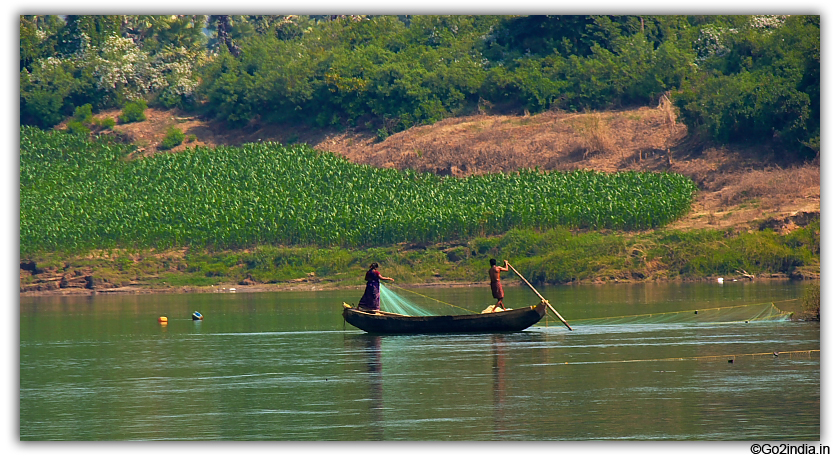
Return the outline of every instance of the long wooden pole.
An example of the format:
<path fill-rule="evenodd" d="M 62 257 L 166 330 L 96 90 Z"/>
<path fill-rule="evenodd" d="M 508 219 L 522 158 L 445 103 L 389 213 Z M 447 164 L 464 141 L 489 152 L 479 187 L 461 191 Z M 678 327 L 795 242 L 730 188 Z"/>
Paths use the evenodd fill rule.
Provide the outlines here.
<path fill-rule="evenodd" d="M 529 283 L 527 279 L 523 276 L 508 262 L 507 263 L 511 270 L 517 274 L 531 289 L 552 311 L 564 324 L 569 330 L 573 330 L 570 326 L 563 318 L 543 296 Z"/>

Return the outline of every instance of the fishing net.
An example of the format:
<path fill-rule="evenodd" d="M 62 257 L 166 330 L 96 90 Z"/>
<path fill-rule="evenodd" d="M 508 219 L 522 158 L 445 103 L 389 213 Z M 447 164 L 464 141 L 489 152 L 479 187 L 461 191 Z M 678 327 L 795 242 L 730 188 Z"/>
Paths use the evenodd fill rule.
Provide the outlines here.
<path fill-rule="evenodd" d="M 384 284 L 380 284 L 380 307 L 382 311 L 412 316 L 431 316 L 433 313 L 415 304 L 410 300 L 405 298 L 390 290 Z"/>
<path fill-rule="evenodd" d="M 792 312 L 780 310 L 773 302 L 681 311 L 603 317 L 582 319 L 567 319 L 567 323 L 580 326 L 597 325 L 618 325 L 675 323 L 679 324 L 690 323 L 702 323 L 707 324 L 740 322 L 785 321 L 790 319 Z M 435 314 L 410 300 L 391 290 L 385 284 L 380 284 L 380 304 L 383 311 L 412 316 L 430 316 Z M 545 324 L 563 324 L 555 320 Z M 553 315 L 547 313 L 547 318 L 553 319 Z"/>
<path fill-rule="evenodd" d="M 679 323 L 720 323 L 770 321 L 784 321 L 790 319 L 791 312 L 782 311 L 774 303 L 761 303 L 736 306 L 670 312 L 594 318 L 573 320 L 568 320 L 569 324 L 580 325 L 616 325 L 639 324 Z"/>

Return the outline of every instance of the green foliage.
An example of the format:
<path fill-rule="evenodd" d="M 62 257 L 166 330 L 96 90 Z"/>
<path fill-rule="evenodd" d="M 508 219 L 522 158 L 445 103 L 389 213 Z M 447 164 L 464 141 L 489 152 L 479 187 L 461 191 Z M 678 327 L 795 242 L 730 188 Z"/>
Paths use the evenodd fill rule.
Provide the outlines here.
<path fill-rule="evenodd" d="M 812 255 L 817 256 L 820 254 L 820 220 L 818 219 L 813 221 L 801 229 L 795 230 L 785 236 L 785 244 L 795 249 L 803 247 L 809 251 Z"/>
<path fill-rule="evenodd" d="M 625 16 L 621 15 L 507 16 L 353 16 L 331 20 L 329 16 L 224 16 L 232 52 L 219 42 L 219 16 L 144 16 L 30 16 L 20 16 L 20 123 L 48 128 L 60 122 L 74 107 L 90 103 L 95 110 L 142 98 L 165 107 L 198 108 L 238 127 L 256 118 L 271 122 L 299 122 L 321 127 L 343 128 L 364 125 L 383 136 L 458 114 L 474 113 L 481 102 L 505 111 L 538 112 L 552 107 L 574 111 L 649 104 L 668 91 L 690 133 L 720 141 L 773 140 L 800 151 L 802 158 L 813 158 L 820 148 L 820 16 Z M 211 30 L 209 39 L 201 30 Z"/>
<path fill-rule="evenodd" d="M 789 239 L 807 236 L 807 228 L 796 230 L 786 237 L 768 230 L 756 233 L 707 230 L 654 232 L 628 236 L 618 233 L 589 232 L 574 234 L 564 228 L 556 228 L 541 232 L 512 230 L 499 238 L 497 244 L 489 246 L 486 239 L 476 238 L 470 245 L 480 258 L 474 258 L 476 266 L 489 257 L 509 259 L 528 280 L 537 283 L 566 283 L 587 280 L 618 280 L 660 278 L 701 278 L 740 275 L 740 270 L 747 270 L 754 274 L 792 273 L 798 267 L 818 263 L 819 259 L 807 245 L 792 245 Z"/>
<path fill-rule="evenodd" d="M 703 61 L 704 72 L 698 74 L 688 88 L 674 96 L 674 103 L 679 109 L 680 117 L 692 134 L 704 135 L 720 141 L 769 140 L 773 139 L 800 151 L 805 159 L 812 157 L 819 146 L 819 75 L 818 68 L 820 43 L 819 18 L 808 16 L 792 16 L 770 28 L 756 26 L 754 20 L 731 32 L 719 31 L 715 34 L 716 51 Z"/>
<path fill-rule="evenodd" d="M 742 270 L 757 272 L 775 272 L 790 273 L 797 267 L 811 263 L 814 256 L 811 251 L 803 246 L 792 247 L 786 240 L 769 230 L 753 233 L 743 233 L 733 236 L 729 233 L 720 231 L 704 230 L 685 233 L 672 233 L 664 240 L 668 242 L 669 250 L 663 257 L 666 262 L 673 265 L 681 274 L 689 276 L 712 276 L 729 274 Z"/>
<path fill-rule="evenodd" d="M 481 255 L 489 255 L 491 256 L 498 255 L 498 250 L 499 238 L 493 237 L 489 238 L 481 237 L 477 237 L 471 241 L 471 245 L 476 252 Z"/>
<path fill-rule="evenodd" d="M 167 129 L 167 132 L 159 147 L 160 149 L 165 150 L 171 149 L 179 145 L 185 140 L 185 135 L 179 128 L 172 126 Z"/>
<path fill-rule="evenodd" d="M 484 34 L 502 19 L 494 17 L 452 16 L 414 16 L 408 29 L 393 17 L 386 16 L 338 25 L 326 24 L 291 44 L 268 35 L 244 40 L 240 59 L 224 54 L 206 70 L 202 90 L 221 117 L 236 125 L 258 115 L 278 120 L 307 121 L 319 126 L 351 124 L 361 119 L 377 118 L 380 138 L 418 124 L 438 121 L 454 113 L 471 112 L 480 99 L 507 106 L 513 101 L 535 112 L 557 105 L 563 107 L 605 107 L 619 103 L 647 103 L 658 93 L 679 87 L 689 70 L 690 56 L 668 41 L 656 49 L 640 35 L 625 39 L 618 35 L 615 39 L 627 45 L 614 45 L 618 54 L 594 44 L 596 53 L 587 52 L 585 57 L 550 54 L 543 57 L 527 52 L 501 66 L 492 66 L 481 54 L 488 39 Z M 616 74 L 626 75 L 628 81 L 616 81 Z M 294 92 L 282 93 L 294 87 Z"/>
<path fill-rule="evenodd" d="M 92 107 L 89 103 L 84 105 L 83 105 L 76 108 L 73 115 L 73 119 L 79 122 L 89 124 L 93 123 Z"/>
<path fill-rule="evenodd" d="M 121 112 L 119 118 L 122 123 L 127 123 L 138 122 L 146 120 L 145 110 L 149 108 L 147 104 L 144 100 L 136 100 L 126 103 Z"/>
<path fill-rule="evenodd" d="M 46 128 L 55 125 L 72 112 L 73 107 L 91 103 L 94 110 L 122 105 L 126 100 L 145 98 L 167 106 L 189 107 L 194 101 L 194 91 L 198 77 L 193 68 L 208 58 L 204 47 L 203 16 L 66 16 L 66 21 L 57 16 L 21 16 L 21 123 Z"/>
<path fill-rule="evenodd" d="M 804 296 L 802 300 L 802 309 L 806 319 L 820 321 L 820 284 L 811 284 L 806 287 Z"/>
<path fill-rule="evenodd" d="M 76 120 L 72 120 L 67 123 L 66 131 L 71 134 L 90 135 L 91 131 L 84 123 Z"/>
<path fill-rule="evenodd" d="M 54 56 L 58 39 L 57 32 L 65 25 L 59 16 L 53 15 L 21 15 L 19 21 L 20 55 L 20 71 L 25 68 L 32 69 L 32 64 L 38 60 L 49 57 Z"/>
<path fill-rule="evenodd" d="M 27 128 L 21 129 L 21 252 L 49 249 L 70 250 L 74 248 L 208 246 L 219 248 L 238 248 L 262 244 L 365 246 L 410 242 L 433 242 L 500 233 L 516 228 L 549 228 L 559 225 L 600 229 L 645 229 L 665 225 L 688 211 L 696 187 L 687 177 L 669 173 L 632 172 L 612 174 L 585 171 L 544 173 L 536 171 L 476 176 L 460 179 L 352 164 L 343 158 L 302 145 L 287 146 L 271 143 L 247 144 L 241 147 L 193 148 L 177 154 L 163 154 L 127 163 L 119 159 L 128 151 L 105 141 L 72 144 L 58 136 Z"/>
<path fill-rule="evenodd" d="M 181 15 L 173 16 L 167 15 L 161 16 L 142 15 L 138 16 L 125 16 L 125 34 L 142 43 L 142 48 L 147 52 L 154 54 L 160 52 L 164 52 L 168 48 L 201 49 L 207 42 L 207 37 L 202 32 L 206 20 L 205 16 Z"/>
<path fill-rule="evenodd" d="M 105 117 L 107 118 L 98 119 L 94 119 L 93 122 L 96 126 L 107 129 L 111 129 L 115 126 L 116 122 L 113 117 Z"/>
<path fill-rule="evenodd" d="M 88 44 L 97 46 L 105 42 L 109 37 L 119 35 L 121 22 L 121 16 L 113 15 L 68 15 L 66 18 L 66 26 L 61 29 L 60 33 L 59 48 L 65 54 L 72 54 Z"/>
<path fill-rule="evenodd" d="M 245 251 L 189 249 L 184 257 L 173 258 L 160 249 L 151 252 L 132 249 L 91 256 L 86 253 L 76 256 L 47 251 L 26 256 L 42 270 L 55 269 L 93 268 L 96 275 L 108 277 L 112 283 L 137 279 L 150 283 L 166 283 L 172 286 L 208 286 L 223 283 L 236 283 L 247 278 L 263 283 L 283 283 L 311 277 L 335 285 L 350 283 L 357 285 L 370 262 L 377 261 L 402 283 L 423 283 L 434 277 L 447 281 L 485 281 L 489 258 L 509 259 L 530 282 L 559 284 L 592 281 L 653 280 L 667 278 L 697 279 L 740 276 L 739 269 L 746 269 L 755 274 L 789 273 L 785 258 L 792 252 L 807 268 L 819 264 L 819 257 L 810 255 L 807 246 L 791 246 L 790 237 L 802 238 L 797 229 L 788 236 L 773 233 L 723 232 L 710 230 L 690 231 L 658 231 L 630 234 L 618 232 L 575 232 L 560 227 L 547 230 L 515 229 L 501 236 L 477 237 L 464 244 L 435 244 L 423 249 L 402 248 L 398 245 L 386 247 L 358 248 L 259 245 Z M 803 296 L 801 318 L 819 319 L 819 284 L 807 286 Z M 762 265 L 753 264 L 755 250 L 763 251 Z M 772 259 L 773 251 L 782 254 L 779 259 Z"/>
<path fill-rule="evenodd" d="M 78 89 L 79 84 L 73 74 L 73 67 L 67 62 L 54 59 L 37 61 L 30 70 L 24 68 L 20 74 L 21 123 L 47 128 L 54 126 L 64 119 L 70 106 L 70 97 Z"/>

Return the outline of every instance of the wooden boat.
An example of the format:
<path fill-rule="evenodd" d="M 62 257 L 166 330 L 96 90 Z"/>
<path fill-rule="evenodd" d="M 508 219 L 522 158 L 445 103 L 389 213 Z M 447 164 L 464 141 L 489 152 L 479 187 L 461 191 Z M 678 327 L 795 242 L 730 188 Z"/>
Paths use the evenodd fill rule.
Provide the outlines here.
<path fill-rule="evenodd" d="M 346 322 L 364 331 L 371 333 L 394 334 L 468 333 L 485 332 L 510 332 L 523 330 L 533 325 L 542 319 L 546 311 L 546 302 L 537 305 L 498 312 L 477 314 L 433 316 L 409 316 L 390 312 L 361 310 L 344 302 L 343 316 Z"/>

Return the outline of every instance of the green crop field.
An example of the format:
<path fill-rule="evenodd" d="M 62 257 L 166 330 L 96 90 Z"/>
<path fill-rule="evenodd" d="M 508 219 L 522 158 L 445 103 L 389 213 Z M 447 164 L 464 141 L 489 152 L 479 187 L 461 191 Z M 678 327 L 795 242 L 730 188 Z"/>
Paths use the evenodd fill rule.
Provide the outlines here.
<path fill-rule="evenodd" d="M 76 252 L 102 248 L 165 248 L 183 246 L 218 248 L 242 248 L 265 244 L 362 247 L 407 242 L 436 242 L 502 233 L 514 228 L 547 229 L 553 227 L 634 230 L 660 227 L 687 213 L 696 187 L 688 178 L 674 173 L 626 172 L 611 174 L 585 171 L 545 172 L 534 170 L 458 178 L 354 164 L 341 157 L 302 145 L 286 146 L 274 143 L 252 143 L 240 147 L 194 148 L 175 154 L 160 154 L 149 158 L 127 161 L 128 146 L 23 126 L 20 139 L 20 255 L 44 251 Z"/>

